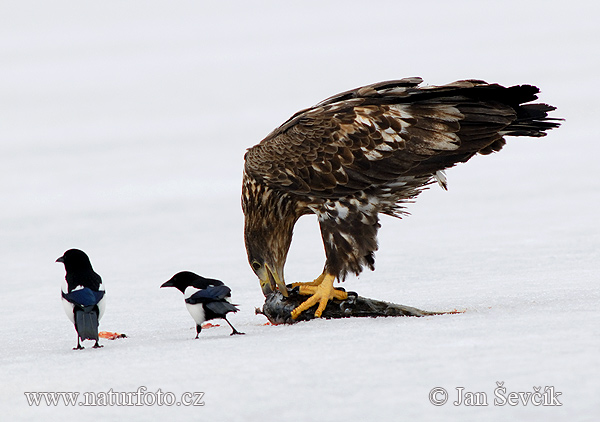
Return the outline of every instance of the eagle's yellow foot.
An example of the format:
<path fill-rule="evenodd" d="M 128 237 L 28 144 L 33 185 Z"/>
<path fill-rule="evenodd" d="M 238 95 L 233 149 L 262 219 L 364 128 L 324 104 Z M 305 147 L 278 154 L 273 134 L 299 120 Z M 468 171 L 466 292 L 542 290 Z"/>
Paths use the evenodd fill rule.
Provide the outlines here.
<path fill-rule="evenodd" d="M 334 299 L 345 300 L 349 296 L 345 291 L 334 289 L 333 284 L 335 276 L 328 274 L 323 274 L 311 283 L 303 283 L 299 284 L 299 293 L 303 295 L 311 295 L 311 297 L 309 298 L 291 312 L 292 319 L 295 319 L 304 311 L 318 303 L 320 304 L 315 312 L 315 317 L 320 318 L 329 300 Z M 317 284 L 312 284 L 317 282 L 320 278 L 322 280 Z"/>
<path fill-rule="evenodd" d="M 323 281 L 325 277 L 326 273 L 322 273 L 319 277 L 310 282 L 298 282 L 292 283 L 292 288 L 296 287 L 307 286 L 316 286 L 320 285 Z M 310 293 L 304 293 L 307 294 L 312 294 Z"/>

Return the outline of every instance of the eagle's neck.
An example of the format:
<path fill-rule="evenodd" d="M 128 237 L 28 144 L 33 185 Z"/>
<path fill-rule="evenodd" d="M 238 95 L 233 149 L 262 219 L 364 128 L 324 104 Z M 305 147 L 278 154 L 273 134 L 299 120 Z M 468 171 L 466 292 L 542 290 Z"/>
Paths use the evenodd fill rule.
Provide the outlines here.
<path fill-rule="evenodd" d="M 270 259 L 282 266 L 283 268 L 291 242 L 295 223 L 302 214 L 297 199 L 291 194 L 270 188 L 267 183 L 244 174 L 244 178 L 242 190 L 242 207 L 245 217 L 245 227 L 244 231 L 246 247 L 249 254 L 256 252 L 264 258 Z"/>

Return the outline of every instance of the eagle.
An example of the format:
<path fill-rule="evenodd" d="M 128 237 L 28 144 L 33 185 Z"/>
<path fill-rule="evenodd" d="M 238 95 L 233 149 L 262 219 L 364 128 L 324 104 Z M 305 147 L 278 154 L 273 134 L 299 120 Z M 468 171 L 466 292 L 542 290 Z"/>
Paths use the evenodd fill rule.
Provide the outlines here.
<path fill-rule="evenodd" d="M 246 150 L 241 199 L 245 222 L 244 237 L 249 264 L 259 280 L 265 297 L 278 289 L 287 298 L 288 292 L 284 276 L 284 266 L 297 220 L 304 215 L 315 214 L 318 219 L 326 257 L 323 272 L 312 281 L 291 284 L 308 299 L 292 311 L 292 319 L 318 303 L 314 316 L 320 317 L 329 300 L 347 298 L 347 292 L 334 288 L 334 280 L 343 281 L 350 274 L 359 275 L 365 267 L 374 270 L 374 254 L 378 247 L 379 213 L 400 218 L 406 213 L 405 206 L 436 181 L 443 189 L 447 188 L 444 170 L 465 162 L 477 154 L 485 155 L 502 150 L 506 136 L 543 137 L 549 129 L 558 128 L 560 119 L 547 117 L 556 107 L 542 103 L 534 103 L 540 90 L 532 85 L 503 86 L 478 80 L 462 80 L 439 86 L 421 86 L 422 78 L 412 77 L 372 84 L 338 94 L 295 114 L 256 145 Z"/>

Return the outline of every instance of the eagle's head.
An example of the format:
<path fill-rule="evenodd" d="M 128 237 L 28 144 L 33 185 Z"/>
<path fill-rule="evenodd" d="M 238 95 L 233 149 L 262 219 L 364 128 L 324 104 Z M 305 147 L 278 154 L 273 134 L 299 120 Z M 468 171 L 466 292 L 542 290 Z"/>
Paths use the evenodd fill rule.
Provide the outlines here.
<path fill-rule="evenodd" d="M 265 230 L 253 230 L 248 223 L 248 217 L 246 220 L 245 240 L 249 263 L 252 269 L 259 279 L 262 291 L 265 296 L 279 290 L 286 296 L 288 295 L 283 273 L 285 262 L 285 253 L 282 257 L 281 249 L 272 244 L 271 240 L 275 233 L 266 233 Z"/>
<path fill-rule="evenodd" d="M 284 277 L 284 267 L 290 245 L 292 240 L 293 228 L 298 218 L 294 201 L 289 195 L 269 188 L 267 184 L 245 174 L 242 193 L 242 206 L 245 217 L 244 237 L 249 264 L 259 279 L 263 293 L 266 296 L 279 289 L 285 297 L 288 293 Z"/>

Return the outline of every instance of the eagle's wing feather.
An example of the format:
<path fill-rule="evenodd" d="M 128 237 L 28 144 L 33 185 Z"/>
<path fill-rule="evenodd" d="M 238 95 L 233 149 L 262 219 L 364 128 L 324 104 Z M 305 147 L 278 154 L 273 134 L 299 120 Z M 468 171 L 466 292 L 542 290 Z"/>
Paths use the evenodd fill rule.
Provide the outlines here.
<path fill-rule="evenodd" d="M 432 176 L 438 171 L 467 160 L 478 152 L 487 153 L 500 149 L 504 143 L 502 131 L 518 118 L 516 108 L 522 102 L 536 99 L 537 88 L 528 86 L 505 88 L 480 81 L 461 81 L 438 87 L 417 87 L 420 79 L 412 78 L 403 80 L 380 83 L 337 95 L 296 114 L 257 145 L 249 149 L 246 155 L 246 172 L 268 184 L 287 191 L 330 198 L 392 183 L 402 176 Z M 552 107 L 542 107 L 542 115 Z M 507 90 L 513 90 L 514 96 L 510 96 Z"/>
<path fill-rule="evenodd" d="M 555 108 L 545 104 L 525 104 L 537 98 L 538 88 L 528 85 L 506 87 L 477 80 L 466 80 L 440 86 L 420 86 L 420 77 L 383 82 L 338 94 L 296 114 L 246 153 L 242 194 L 242 205 L 245 216 L 245 239 L 249 260 L 262 281 L 267 270 L 279 285 L 283 284 L 283 268 L 296 220 L 303 214 L 317 213 L 327 259 L 324 272 L 342 280 L 350 273 L 359 274 L 365 266 L 373 269 L 379 226 L 379 213 L 400 217 L 403 212 L 403 204 L 413 199 L 429 184 L 436 180 L 444 187 L 446 182 L 442 170 L 468 160 L 477 153 L 486 154 L 502 149 L 505 135 L 536 137 L 545 136 L 545 131 L 560 125 L 546 114 Z"/>

